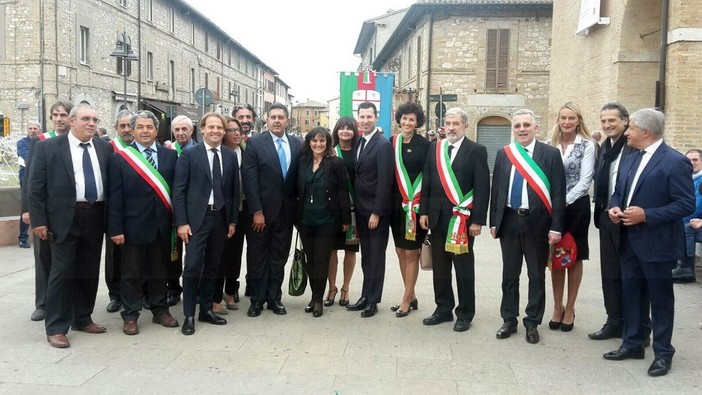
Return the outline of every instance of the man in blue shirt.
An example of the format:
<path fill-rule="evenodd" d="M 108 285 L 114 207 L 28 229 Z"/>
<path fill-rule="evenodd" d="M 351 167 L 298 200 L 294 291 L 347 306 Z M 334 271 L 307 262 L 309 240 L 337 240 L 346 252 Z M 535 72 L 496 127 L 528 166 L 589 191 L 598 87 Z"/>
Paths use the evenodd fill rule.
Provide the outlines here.
<path fill-rule="evenodd" d="M 32 138 L 40 134 L 41 128 L 39 123 L 31 120 L 27 125 L 27 136 L 24 137 L 17 142 L 17 150 L 18 162 L 20 166 L 18 173 L 20 184 L 20 188 L 22 188 L 25 172 L 25 163 L 27 159 Z M 20 248 L 30 248 L 30 244 L 28 242 L 28 231 L 29 225 L 20 219 L 19 224 L 19 235 L 18 239 Z"/>
<path fill-rule="evenodd" d="M 679 260 L 677 266 L 672 270 L 673 281 L 677 283 L 696 282 L 695 269 L 695 246 L 696 242 L 702 242 L 702 230 L 699 226 L 695 227 L 692 220 L 702 218 L 702 195 L 699 188 L 702 184 L 702 150 L 698 149 L 691 149 L 685 154 L 692 164 L 693 172 L 693 181 L 695 190 L 696 204 L 694 213 L 684 218 L 683 222 L 685 233 L 685 256 L 684 260 Z"/>

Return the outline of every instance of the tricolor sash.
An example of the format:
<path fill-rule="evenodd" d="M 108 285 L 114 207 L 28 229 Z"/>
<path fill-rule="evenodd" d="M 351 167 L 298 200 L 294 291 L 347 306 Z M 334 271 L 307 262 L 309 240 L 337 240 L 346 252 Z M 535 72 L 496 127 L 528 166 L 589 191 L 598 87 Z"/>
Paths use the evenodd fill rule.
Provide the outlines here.
<path fill-rule="evenodd" d="M 345 238 L 346 241 L 345 244 L 350 245 L 356 245 L 359 243 L 359 239 L 357 231 L 357 227 L 355 215 L 355 209 L 353 186 L 346 170 L 347 178 L 347 183 L 349 192 L 349 196 L 351 205 L 351 225 L 347 227 Z M 335 148 L 336 155 L 343 160 L 342 150 L 338 144 Z"/>
<path fill-rule="evenodd" d="M 57 135 L 55 131 L 52 131 L 48 132 L 38 135 L 38 138 L 41 140 L 45 140 L 51 138 L 58 136 Z"/>
<path fill-rule="evenodd" d="M 177 141 L 173 142 L 169 143 L 171 144 L 166 145 L 166 148 L 176 150 L 178 157 L 181 155 L 182 150 L 180 144 L 179 145 Z"/>
<path fill-rule="evenodd" d="M 421 171 L 412 184 L 409 174 L 404 164 L 402 157 L 402 150 L 403 134 L 398 134 L 393 141 L 395 168 L 395 176 L 402 199 L 402 207 L 405 212 L 405 239 L 414 241 L 416 238 L 417 214 L 419 211 L 419 204 L 421 196 L 421 190 L 423 175 Z"/>
<path fill-rule="evenodd" d="M 128 145 L 120 136 L 115 136 L 115 138 L 111 140 L 110 141 L 110 142 L 113 146 L 115 152 L 121 151 L 122 150 L 129 146 Z"/>
<path fill-rule="evenodd" d="M 446 195 L 454 206 L 453 210 L 453 215 L 449 223 L 445 245 L 445 251 L 457 254 L 461 254 L 469 252 L 468 234 L 468 226 L 473 205 L 473 198 L 474 190 L 470 190 L 467 194 L 463 193 L 451 165 L 448 149 L 450 144 L 447 138 L 436 143 L 436 161 L 439 177 Z"/>
<path fill-rule="evenodd" d="M 552 206 L 550 193 L 551 187 L 548 179 L 545 174 L 535 161 L 531 158 L 523 147 L 519 144 L 514 142 L 504 147 L 507 156 L 509 160 L 515 168 L 521 174 L 531 187 L 537 194 L 542 201 L 550 216 L 552 212 Z"/>

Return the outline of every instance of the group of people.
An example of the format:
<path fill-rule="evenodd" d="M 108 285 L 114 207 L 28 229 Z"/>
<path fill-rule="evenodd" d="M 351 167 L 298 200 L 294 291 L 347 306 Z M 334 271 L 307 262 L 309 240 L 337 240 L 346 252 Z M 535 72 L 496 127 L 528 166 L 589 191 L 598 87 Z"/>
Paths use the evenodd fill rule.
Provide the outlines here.
<path fill-rule="evenodd" d="M 139 314 L 144 307 L 152 311 L 153 322 L 170 328 L 180 325 L 168 310 L 183 297 L 183 335 L 194 334 L 196 308 L 199 303 L 198 321 L 223 326 L 227 310 L 238 309 L 243 243 L 246 238 L 246 295 L 250 297 L 249 317 L 260 316 L 264 307 L 279 316 L 288 313 L 280 298 L 294 227 L 299 230 L 312 295 L 305 311 L 317 317 L 339 297 L 339 304 L 365 318 L 376 316 L 383 293 L 387 246 L 391 231 L 405 289 L 391 309 L 399 319 L 419 308 L 415 292 L 422 244 L 430 238 L 435 309 L 424 325 L 452 322 L 457 333 L 469 330 L 475 314 L 475 239 L 486 225 L 492 237 L 500 240 L 503 261 L 501 315 L 503 322 L 495 336 L 502 340 L 517 332 L 519 312 L 519 278 L 524 260 L 529 274 L 528 299 L 523 320 L 527 343 L 537 343 L 545 308 L 545 269 L 552 250 L 568 232 L 577 246 L 577 258 L 568 268 L 551 270 L 554 304 L 549 329 L 567 332 L 574 328 L 576 299 L 583 274 L 583 260 L 589 259 L 588 233 L 591 211 L 590 185 L 594 178 L 594 221 L 600 231 L 602 283 L 607 320 L 602 329 L 589 335 L 594 340 L 622 337 L 622 347 L 603 356 L 608 359 L 644 358 L 644 346 L 652 330 L 655 359 L 648 374 L 663 375 L 670 369 L 674 349 L 671 344 L 674 304 L 672 283 L 675 261 L 682 258 L 683 218 L 692 214 L 695 206 L 691 161 L 663 143 L 664 115 L 653 109 L 642 109 L 631 115 L 619 102 L 606 103 L 600 113 L 602 132 L 607 136 L 601 147 L 593 140 L 576 103 L 563 105 L 545 144 L 537 139 L 541 129 L 534 113 L 526 109 L 512 113 L 513 142 L 497 152 L 491 183 L 486 147 L 466 137 L 470 116 L 459 107 L 445 111 L 444 136 L 431 142 L 418 132 L 426 121 L 422 107 L 415 103 L 400 104 L 394 115 L 400 131 L 388 140 L 376 126 L 379 112 L 373 102 L 360 103 L 356 117 L 342 117 L 331 131 L 317 126 L 301 140 L 286 132 L 289 118 L 287 107 L 275 103 L 268 112 L 266 132 L 248 137 L 256 115 L 251 105 L 236 106 L 230 118 L 211 112 L 200 120 L 203 142 L 196 145 L 192 139 L 193 126 L 189 118 L 177 117 L 171 123 L 174 141 L 164 147 L 156 142 L 160 120 L 150 112 L 119 112 L 115 124 L 117 136 L 108 143 L 94 136 L 98 120 L 93 107 L 59 102 L 51 110 L 55 131 L 32 138 L 23 188 L 23 219 L 33 227 L 37 273 L 36 309 L 31 319 L 45 319 L 47 339 L 55 347 L 68 347 L 68 328 L 101 334 L 105 328 L 92 322 L 103 233 L 107 233 L 106 276 L 110 297 L 108 312 L 122 311 L 124 334 L 137 335 Z M 351 304 L 349 287 L 360 245 L 363 280 L 359 298 Z M 344 250 L 342 288 L 337 287 L 338 250 Z M 452 268 L 456 276 L 457 299 L 452 284 Z"/>

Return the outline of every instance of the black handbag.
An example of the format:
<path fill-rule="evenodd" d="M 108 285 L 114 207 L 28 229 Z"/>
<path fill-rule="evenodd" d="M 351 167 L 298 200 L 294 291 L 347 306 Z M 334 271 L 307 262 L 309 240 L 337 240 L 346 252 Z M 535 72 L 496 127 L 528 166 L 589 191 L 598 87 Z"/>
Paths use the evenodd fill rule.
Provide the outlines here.
<path fill-rule="evenodd" d="M 292 296 L 300 296 L 304 294 L 307 286 L 307 274 L 305 270 L 306 257 L 298 233 L 296 235 L 294 256 L 289 278 L 289 288 L 288 293 Z"/>

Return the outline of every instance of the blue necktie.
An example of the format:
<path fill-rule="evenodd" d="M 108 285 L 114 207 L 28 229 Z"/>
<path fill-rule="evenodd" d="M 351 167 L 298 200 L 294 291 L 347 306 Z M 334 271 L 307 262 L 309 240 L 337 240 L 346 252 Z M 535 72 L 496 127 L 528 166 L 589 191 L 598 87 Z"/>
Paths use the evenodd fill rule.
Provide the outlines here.
<path fill-rule="evenodd" d="M 84 150 L 82 160 L 83 173 L 84 177 L 85 190 L 85 194 L 84 196 L 91 205 L 97 201 L 97 189 L 93 167 L 89 152 L 90 143 L 80 143 L 80 145 Z"/>
<path fill-rule="evenodd" d="M 281 167 L 283 178 L 285 178 L 287 173 L 287 162 L 284 148 L 283 147 L 283 139 L 279 137 L 277 140 L 277 151 Z"/>
<path fill-rule="evenodd" d="M 154 150 L 150 148 L 145 148 L 144 151 L 147 160 L 157 171 L 158 169 L 155 159 L 153 156 L 153 154 Z"/>
<path fill-rule="evenodd" d="M 510 204 L 512 209 L 517 209 L 521 207 L 522 201 L 522 192 L 524 179 L 520 172 L 515 168 L 510 199 Z"/>

